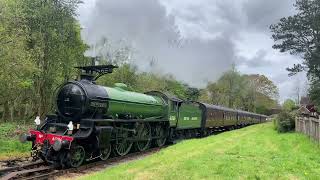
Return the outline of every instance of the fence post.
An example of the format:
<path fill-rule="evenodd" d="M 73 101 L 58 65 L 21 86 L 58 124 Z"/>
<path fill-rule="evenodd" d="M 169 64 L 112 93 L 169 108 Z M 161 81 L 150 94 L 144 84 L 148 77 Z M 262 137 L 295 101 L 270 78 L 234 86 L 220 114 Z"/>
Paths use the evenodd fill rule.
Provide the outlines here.
<path fill-rule="evenodd" d="M 318 118 L 318 136 L 317 134 L 318 138 L 318 144 L 319 142 L 318 146 L 320 143 L 320 115 Z"/>
<path fill-rule="evenodd" d="M 309 137 L 312 138 L 312 120 L 311 119 L 313 118 L 309 117 L 309 125 L 308 130 L 309 128 L 308 134 L 309 132 Z"/>
<path fill-rule="evenodd" d="M 315 123 L 311 117 L 310 120 L 311 126 L 311 130 L 310 134 L 311 132 L 311 137 L 314 139 L 316 139 L 315 130 L 315 125 L 316 127 Z"/>
<path fill-rule="evenodd" d="M 303 117 L 303 133 L 306 134 L 306 130 L 304 129 L 306 129 L 305 124 L 306 126 L 305 119 L 307 117 Z"/>
<path fill-rule="evenodd" d="M 299 124 L 298 126 L 299 122 L 299 118 L 297 115 L 295 118 L 295 131 L 298 132 L 299 132 Z"/>

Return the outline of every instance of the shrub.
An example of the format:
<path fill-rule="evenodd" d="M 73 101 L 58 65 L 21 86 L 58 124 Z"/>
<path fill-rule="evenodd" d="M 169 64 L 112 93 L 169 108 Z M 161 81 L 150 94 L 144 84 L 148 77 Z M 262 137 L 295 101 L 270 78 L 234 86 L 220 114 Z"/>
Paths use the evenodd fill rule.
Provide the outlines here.
<path fill-rule="evenodd" d="M 295 128 L 295 121 L 294 114 L 287 111 L 283 111 L 281 112 L 280 112 L 275 120 L 275 128 L 278 132 L 283 133 L 293 131 Z"/>

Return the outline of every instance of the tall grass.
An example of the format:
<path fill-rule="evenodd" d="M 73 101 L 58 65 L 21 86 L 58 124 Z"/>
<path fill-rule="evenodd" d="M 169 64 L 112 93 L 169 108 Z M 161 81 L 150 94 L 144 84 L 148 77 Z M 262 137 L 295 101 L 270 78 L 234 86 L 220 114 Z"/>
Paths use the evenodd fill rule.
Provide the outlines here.
<path fill-rule="evenodd" d="M 28 130 L 31 126 L 29 125 L 21 125 L 17 123 L 1 123 L 0 126 L 0 160 L 14 158 L 25 156 L 28 156 L 31 148 L 31 144 L 27 143 L 23 144 L 18 140 L 20 135 Z"/>

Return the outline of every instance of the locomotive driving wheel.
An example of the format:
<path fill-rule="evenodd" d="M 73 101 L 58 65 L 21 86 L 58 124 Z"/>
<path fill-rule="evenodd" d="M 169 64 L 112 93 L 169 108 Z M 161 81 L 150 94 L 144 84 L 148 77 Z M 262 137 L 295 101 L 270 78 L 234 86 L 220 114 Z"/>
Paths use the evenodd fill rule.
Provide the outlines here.
<path fill-rule="evenodd" d="M 138 141 L 138 142 L 135 143 L 136 148 L 140 151 L 144 151 L 148 149 L 151 143 L 151 138 L 152 134 L 151 132 L 151 128 L 149 124 L 150 123 L 139 123 L 137 127 L 137 132 L 136 137 Z"/>
<path fill-rule="evenodd" d="M 129 153 L 133 144 L 133 142 L 128 139 L 133 137 L 131 137 L 131 135 L 132 133 L 124 130 L 125 131 L 119 131 L 118 134 L 117 141 L 114 146 L 114 149 L 117 155 L 118 154 L 119 156 L 123 156 Z"/>
<path fill-rule="evenodd" d="M 79 145 L 72 147 L 69 153 L 69 163 L 70 167 L 76 168 L 80 166 L 83 162 L 85 158 L 85 151 L 83 147 Z"/>
<path fill-rule="evenodd" d="M 164 128 L 160 125 L 157 125 L 155 129 L 155 136 L 158 137 L 160 137 L 155 140 L 155 144 L 159 147 L 163 147 L 161 146 L 165 145 L 166 141 L 166 132 Z"/>
<path fill-rule="evenodd" d="M 109 157 L 111 153 L 111 145 L 109 145 L 109 146 L 105 148 L 100 150 L 101 154 L 100 159 L 103 160 L 107 160 Z"/>

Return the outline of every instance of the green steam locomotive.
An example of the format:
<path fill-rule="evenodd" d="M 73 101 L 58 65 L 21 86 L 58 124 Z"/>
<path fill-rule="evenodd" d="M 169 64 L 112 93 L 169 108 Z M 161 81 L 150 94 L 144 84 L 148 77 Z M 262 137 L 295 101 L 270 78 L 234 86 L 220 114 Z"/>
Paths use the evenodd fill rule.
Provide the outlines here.
<path fill-rule="evenodd" d="M 37 128 L 22 136 L 21 141 L 32 141 L 32 156 L 36 159 L 40 158 L 49 163 L 56 164 L 63 167 L 78 167 L 85 161 L 89 161 L 98 158 L 105 160 L 109 158 L 111 152 L 119 156 L 124 156 L 131 151 L 144 151 L 153 146 L 161 147 L 168 143 L 183 139 L 208 136 L 215 132 L 225 129 L 231 130 L 237 128 L 253 124 L 261 123 L 266 121 L 266 116 L 248 112 L 197 102 L 184 101 L 180 99 L 165 93 L 157 91 L 146 92 L 145 94 L 129 91 L 125 84 L 116 83 L 114 87 L 106 87 L 95 84 L 95 80 L 102 75 L 107 73 L 111 73 L 116 66 L 108 65 L 102 65 L 98 66 L 77 67 L 83 71 L 80 80 L 75 81 L 71 81 L 63 85 L 59 90 L 56 97 L 56 113 L 53 115 L 48 115 L 42 123 L 38 117 L 36 121 Z"/>

